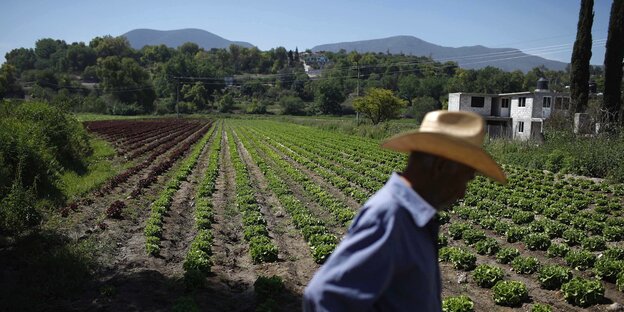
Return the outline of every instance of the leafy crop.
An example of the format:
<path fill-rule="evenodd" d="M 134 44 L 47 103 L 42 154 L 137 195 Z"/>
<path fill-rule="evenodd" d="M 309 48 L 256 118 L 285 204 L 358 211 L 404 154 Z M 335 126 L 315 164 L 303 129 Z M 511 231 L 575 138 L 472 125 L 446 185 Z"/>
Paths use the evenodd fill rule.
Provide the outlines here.
<path fill-rule="evenodd" d="M 541 286 L 546 289 L 559 289 L 563 283 L 568 282 L 572 278 L 572 274 L 569 268 L 554 264 L 546 265 L 540 268 L 538 275 L 538 280 Z"/>
<path fill-rule="evenodd" d="M 521 305 L 524 302 L 528 300 L 528 290 L 525 284 L 519 281 L 499 281 L 492 289 L 495 303 L 500 305 L 512 307 Z"/>
<path fill-rule="evenodd" d="M 445 298 L 442 303 L 442 312 L 470 312 L 474 311 L 474 304 L 470 298 L 464 295 L 459 295 L 461 296 L 451 297 Z"/>
<path fill-rule="evenodd" d="M 482 265 L 478 265 L 472 273 L 475 281 L 480 287 L 489 288 L 493 287 L 497 282 L 502 280 L 504 276 L 504 273 L 502 269 L 498 267 L 484 264 L 480 264 Z"/>
<path fill-rule="evenodd" d="M 514 259 L 511 263 L 511 265 L 514 271 L 520 274 L 531 274 L 535 272 L 539 269 L 540 264 L 537 258 L 531 257 L 525 257 L 519 256 Z"/>
<path fill-rule="evenodd" d="M 591 305 L 599 303 L 603 299 L 605 288 L 599 280 L 592 280 L 576 277 L 561 286 L 561 290 L 565 299 L 570 303 L 582 307 L 587 307 Z"/>

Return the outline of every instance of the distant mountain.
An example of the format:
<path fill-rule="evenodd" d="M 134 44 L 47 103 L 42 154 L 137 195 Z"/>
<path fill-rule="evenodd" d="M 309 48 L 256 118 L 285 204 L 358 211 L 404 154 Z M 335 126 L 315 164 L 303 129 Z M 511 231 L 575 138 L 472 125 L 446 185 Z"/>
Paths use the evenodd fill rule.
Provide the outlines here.
<path fill-rule="evenodd" d="M 144 46 L 149 45 L 158 45 L 163 44 L 175 48 L 187 42 L 192 42 L 207 50 L 214 48 L 226 48 L 233 44 L 248 48 L 253 47 L 253 45 L 247 42 L 233 41 L 228 40 L 207 31 L 199 29 L 186 29 L 163 31 L 148 29 L 134 29 L 122 35 L 127 38 L 131 46 L 136 49 L 140 49 Z"/>
<path fill-rule="evenodd" d="M 337 52 L 342 49 L 349 51 L 384 53 L 389 52 L 393 54 L 403 53 L 407 55 L 422 56 L 430 56 L 437 61 L 456 61 L 461 68 L 475 69 L 491 66 L 496 67 L 506 71 L 521 70 L 525 72 L 542 65 L 552 70 L 565 70 L 567 63 L 555 61 L 532 55 L 526 54 L 517 49 L 507 48 L 488 48 L 481 45 L 455 48 L 436 45 L 412 36 L 396 36 L 388 38 L 318 45 L 311 49 L 315 52 L 322 51 Z"/>

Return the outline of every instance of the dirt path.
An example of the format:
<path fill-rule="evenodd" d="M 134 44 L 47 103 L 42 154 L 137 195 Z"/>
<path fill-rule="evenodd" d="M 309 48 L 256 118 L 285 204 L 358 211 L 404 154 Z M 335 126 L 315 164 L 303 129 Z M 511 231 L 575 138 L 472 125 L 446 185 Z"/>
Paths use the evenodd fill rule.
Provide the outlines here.
<path fill-rule="evenodd" d="M 271 233 L 277 245 L 280 252 L 279 257 L 280 262 L 273 266 L 274 274 L 279 275 L 283 279 L 286 286 L 296 296 L 284 307 L 284 311 L 295 311 L 300 309 L 301 301 L 301 296 L 305 287 L 312 276 L 319 266 L 313 260 L 310 254 L 310 249 L 299 232 L 294 226 L 286 211 L 280 204 L 276 196 L 268 186 L 268 182 L 258 167 L 253 161 L 247 150 L 235 132 L 236 143 L 243 160 L 247 167 L 253 184 L 256 188 L 256 199 L 266 219 Z"/>
<path fill-rule="evenodd" d="M 228 139 L 224 129 L 222 142 L 218 176 L 216 184 L 216 190 L 212 198 L 213 202 L 215 217 L 212 229 L 214 239 L 212 248 L 213 252 L 213 265 L 211 270 L 214 274 L 208 277 L 211 295 L 202 296 L 199 301 L 203 311 L 245 311 L 252 310 L 254 306 L 253 284 L 257 278 L 250 257 L 247 243 L 243 237 L 241 221 L 235 206 L 235 172 L 229 155 Z"/>

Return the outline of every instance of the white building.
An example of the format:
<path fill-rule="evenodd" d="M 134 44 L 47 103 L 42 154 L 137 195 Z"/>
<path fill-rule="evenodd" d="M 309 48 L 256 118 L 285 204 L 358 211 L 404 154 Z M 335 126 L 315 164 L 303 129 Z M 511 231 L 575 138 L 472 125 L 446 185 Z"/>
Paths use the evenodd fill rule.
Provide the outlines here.
<path fill-rule="evenodd" d="M 470 111 L 482 115 L 486 121 L 486 130 L 490 137 L 502 137 L 526 140 L 539 137 L 543 132 L 543 121 L 548 118 L 556 111 L 567 113 L 570 109 L 570 97 L 568 93 L 555 92 L 548 89 L 548 81 L 542 78 L 538 82 L 538 88 L 534 91 L 494 94 L 464 93 L 449 93 L 448 111 Z"/>

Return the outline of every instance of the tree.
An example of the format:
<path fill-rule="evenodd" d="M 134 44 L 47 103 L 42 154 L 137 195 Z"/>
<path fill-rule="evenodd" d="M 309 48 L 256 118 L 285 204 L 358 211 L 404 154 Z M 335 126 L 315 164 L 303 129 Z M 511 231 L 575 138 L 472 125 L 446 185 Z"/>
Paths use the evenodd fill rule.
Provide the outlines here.
<path fill-rule="evenodd" d="M 197 82 L 194 84 L 187 84 L 183 86 L 181 92 L 185 101 L 189 101 L 195 105 L 197 109 L 202 110 L 205 108 L 207 101 L 208 93 L 202 82 Z"/>
<path fill-rule="evenodd" d="M 419 80 L 415 75 L 411 74 L 406 76 L 401 77 L 398 83 L 399 94 L 401 98 L 407 100 L 410 106 L 413 106 L 412 99 L 417 95 L 419 87 Z"/>
<path fill-rule="evenodd" d="M 589 65 L 591 55 L 592 37 L 591 32 L 593 21 L 593 0 L 581 0 L 581 4 L 577 29 L 577 35 L 573 50 L 571 62 L 571 98 L 576 112 L 582 112 L 586 110 L 588 101 Z"/>
<path fill-rule="evenodd" d="M 178 49 L 181 53 L 186 54 L 190 56 L 194 56 L 200 50 L 199 46 L 195 43 L 191 42 L 187 42 L 178 47 Z"/>
<path fill-rule="evenodd" d="M 98 58 L 108 57 L 109 56 L 128 57 L 134 55 L 133 50 L 130 45 L 126 37 L 121 36 L 117 37 L 113 37 L 109 35 L 102 37 L 97 37 L 91 40 L 89 46 L 95 50 L 97 54 Z"/>
<path fill-rule="evenodd" d="M 16 72 L 15 68 L 12 64 L 5 63 L 0 66 L 0 99 L 7 97 L 23 97 L 24 93 L 21 86 L 17 83 Z"/>
<path fill-rule="evenodd" d="M 355 99 L 353 103 L 355 110 L 362 113 L 370 119 L 374 125 L 389 119 L 395 118 L 399 115 L 401 108 L 406 107 L 407 101 L 400 99 L 393 94 L 391 90 L 377 88 L 368 89 L 365 96 Z"/>
<path fill-rule="evenodd" d="M 122 102 L 128 104 L 136 103 L 146 112 L 152 111 L 153 103 L 155 99 L 155 93 L 151 85 L 148 73 L 132 58 L 123 58 L 116 56 L 111 56 L 98 59 L 96 70 L 97 74 L 101 81 L 101 85 L 105 92 L 109 92 L 113 97 Z"/>
<path fill-rule="evenodd" d="M 296 96 L 289 95 L 280 97 L 278 104 L 281 108 L 281 114 L 286 115 L 302 115 L 304 112 L 304 104 L 302 99 Z"/>
<path fill-rule="evenodd" d="M 87 66 L 91 66 L 96 64 L 97 59 L 97 55 L 95 51 L 81 42 L 77 44 L 73 44 L 67 48 L 66 56 L 70 70 L 77 72 L 82 72 Z"/>
<path fill-rule="evenodd" d="M 7 53 L 5 56 L 7 63 L 13 65 L 18 73 L 20 73 L 26 70 L 33 69 L 35 65 L 36 60 L 36 56 L 33 50 L 24 48 L 20 48 L 18 49 L 14 49 Z"/>
<path fill-rule="evenodd" d="M 217 104 L 218 108 L 221 113 L 227 113 L 231 112 L 234 108 L 234 100 L 233 96 L 229 93 L 225 93 L 219 100 Z"/>
<path fill-rule="evenodd" d="M 620 0 L 614 0 L 612 4 L 610 16 L 608 36 L 606 44 L 606 48 L 604 64 L 604 76 L 605 80 L 603 106 L 607 113 L 608 122 L 618 122 L 621 116 L 619 116 L 621 108 L 621 89 L 623 72 L 624 46 L 624 1 Z"/>
<path fill-rule="evenodd" d="M 340 105 L 345 99 L 345 95 L 342 93 L 342 89 L 338 80 L 331 79 L 320 80 L 316 87 L 315 100 L 319 110 L 323 114 L 341 114 L 342 109 Z"/>

